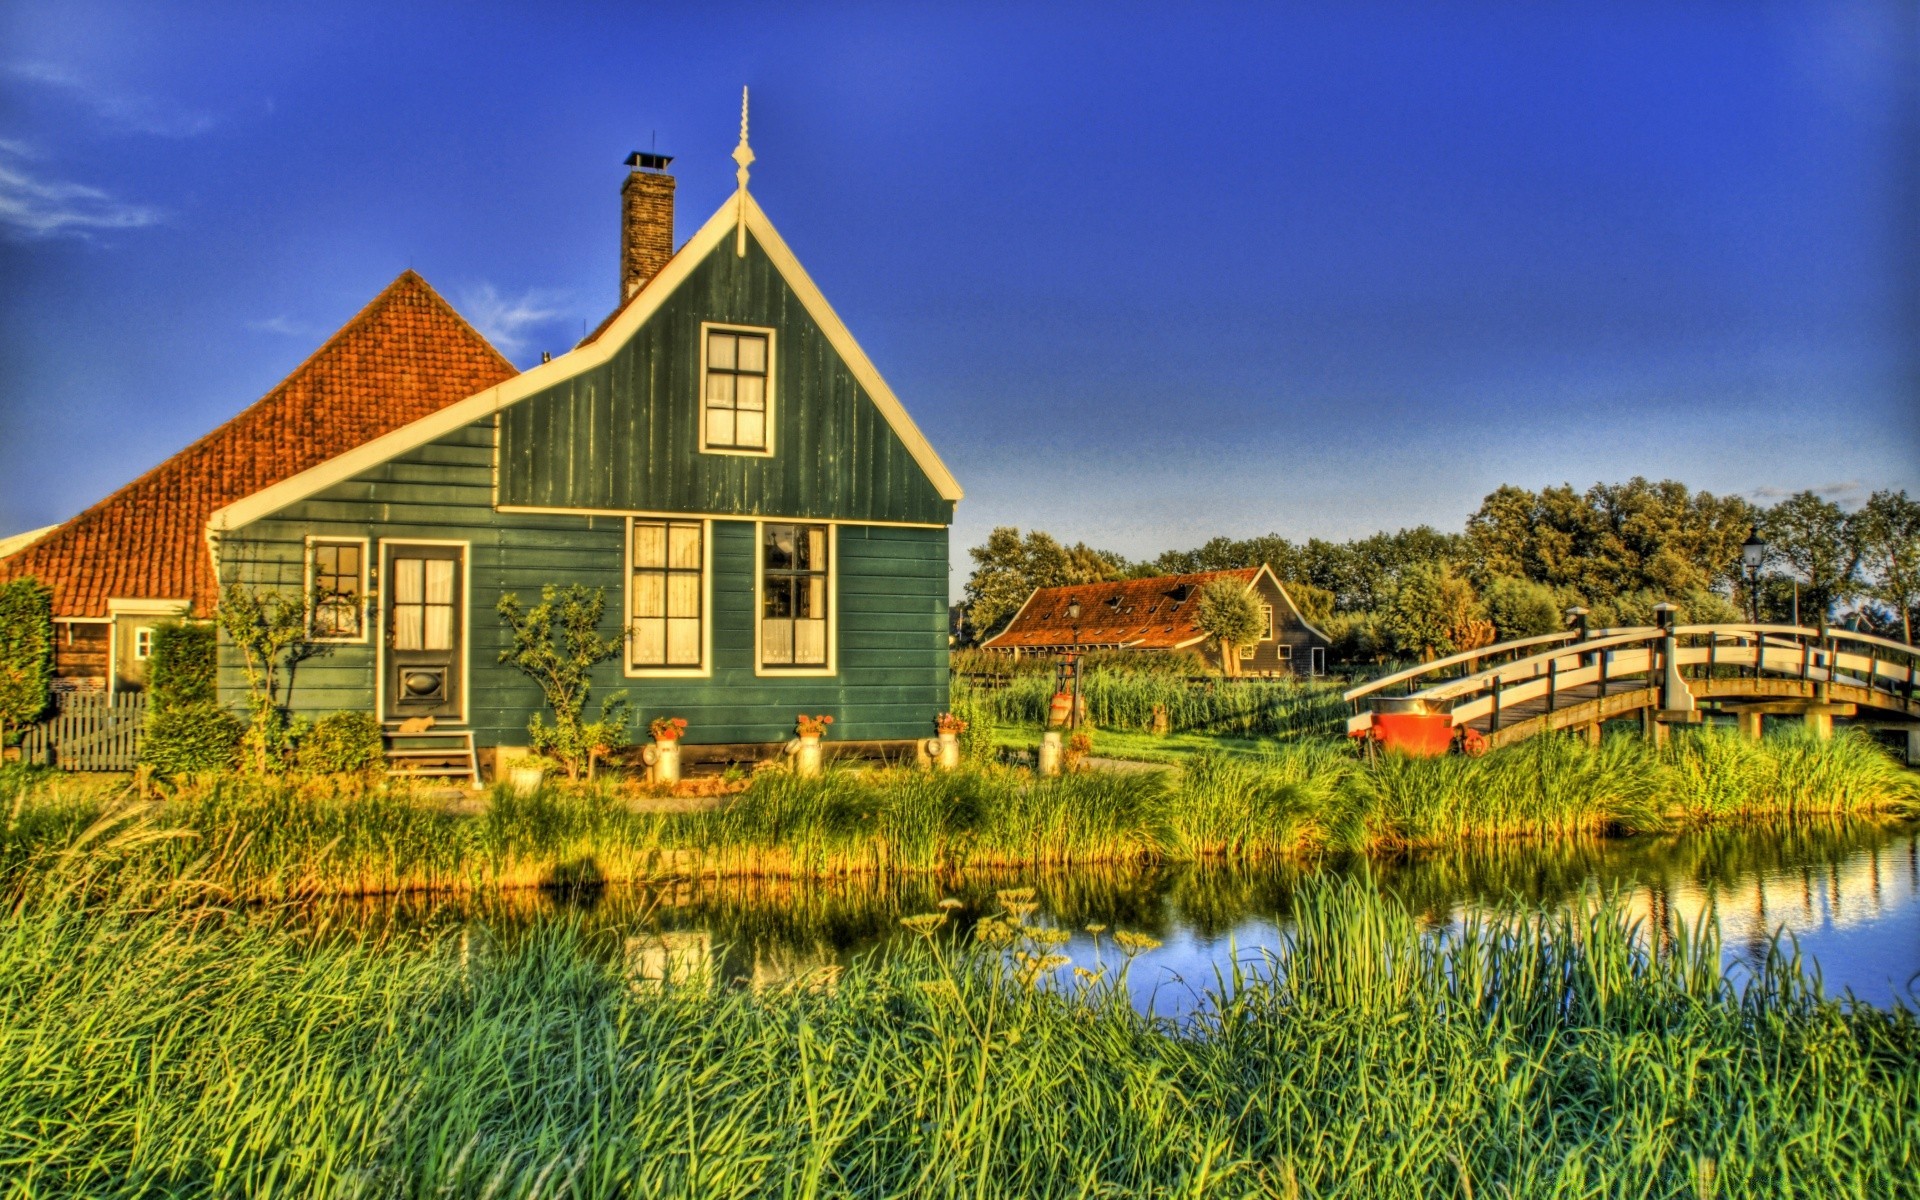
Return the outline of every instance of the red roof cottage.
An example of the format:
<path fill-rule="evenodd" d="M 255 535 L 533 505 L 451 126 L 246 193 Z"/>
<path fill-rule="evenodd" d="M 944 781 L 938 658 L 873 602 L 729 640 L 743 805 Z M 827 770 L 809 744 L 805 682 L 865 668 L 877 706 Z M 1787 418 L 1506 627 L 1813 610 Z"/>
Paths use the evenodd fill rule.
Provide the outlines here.
<path fill-rule="evenodd" d="M 62 525 L 0 541 L 0 581 L 31 574 L 52 588 L 56 638 L 56 674 L 70 689 L 141 687 L 150 630 L 157 619 L 183 612 L 208 615 L 219 592 L 206 532 L 211 513 L 516 375 L 516 369 L 411 269 L 400 276 L 267 395 L 209 434 Z"/>
<path fill-rule="evenodd" d="M 1323 675 L 1329 638 L 1307 622 L 1269 567 L 1262 567 L 1036 589 L 1002 632 L 982 643 L 987 650 L 1055 654 L 1072 648 L 1114 650 L 1194 650 L 1217 667 L 1219 650 L 1194 624 L 1201 589 L 1218 578 L 1237 579 L 1256 595 L 1267 619 L 1262 639 L 1239 650 L 1239 671 L 1251 675 Z M 1077 620 L 1068 612 L 1073 600 L 1080 604 Z"/>

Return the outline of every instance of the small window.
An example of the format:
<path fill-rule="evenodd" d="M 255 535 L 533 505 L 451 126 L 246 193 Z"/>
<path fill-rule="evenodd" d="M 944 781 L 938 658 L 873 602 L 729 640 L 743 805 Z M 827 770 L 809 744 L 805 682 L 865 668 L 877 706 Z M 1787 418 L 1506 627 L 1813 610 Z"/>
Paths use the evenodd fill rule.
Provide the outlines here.
<path fill-rule="evenodd" d="M 822 525 L 767 524 L 762 529 L 762 566 L 761 664 L 767 668 L 828 666 L 829 545 L 830 527 Z"/>
<path fill-rule="evenodd" d="M 770 449 L 771 333 L 745 331 L 708 327 L 705 332 L 702 420 L 702 448 L 706 450 L 763 453 Z"/>
<path fill-rule="evenodd" d="M 139 627 L 134 630 L 133 641 L 133 653 L 135 660 L 144 661 L 151 657 L 153 642 L 154 630 L 150 627 Z"/>
<path fill-rule="evenodd" d="M 1292 655 L 1292 651 L 1293 647 L 1289 644 L 1282 643 L 1275 647 L 1279 660 L 1283 662 L 1290 662 Z"/>
<path fill-rule="evenodd" d="M 1275 635 L 1274 622 L 1274 608 L 1270 605 L 1262 604 L 1260 608 L 1265 631 L 1261 637 L 1261 641 L 1272 641 Z"/>
<path fill-rule="evenodd" d="M 642 668 L 699 668 L 703 665 L 705 580 L 704 525 L 700 521 L 635 520 L 632 525 L 632 576 L 630 598 L 630 666 Z"/>
<path fill-rule="evenodd" d="M 312 613 L 310 630 L 316 639 L 360 639 L 365 633 L 365 585 L 366 545 L 356 541 L 316 541 L 311 544 Z"/>
<path fill-rule="evenodd" d="M 1250 644 L 1237 647 L 1238 653 L 1238 657 L 1242 660 L 1250 660 L 1254 658 L 1256 646 Z"/>

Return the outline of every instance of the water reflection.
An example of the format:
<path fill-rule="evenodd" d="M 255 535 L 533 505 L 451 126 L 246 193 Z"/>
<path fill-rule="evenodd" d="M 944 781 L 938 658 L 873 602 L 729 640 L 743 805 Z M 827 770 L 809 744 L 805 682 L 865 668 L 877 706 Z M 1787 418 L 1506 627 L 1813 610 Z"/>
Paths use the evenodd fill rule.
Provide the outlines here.
<path fill-rule="evenodd" d="M 622 956 L 637 982 L 727 981 L 756 986 L 827 986 L 854 957 L 908 936 L 899 919 L 944 908 L 960 934 L 1003 908 L 995 893 L 1018 886 L 1035 889 L 1036 923 L 1072 932 L 1064 951 L 1078 967 L 1114 966 L 1114 931 L 1148 934 L 1162 945 L 1139 956 L 1128 977 L 1137 1001 L 1161 1011 L 1180 1011 L 1239 964 L 1256 969 L 1286 935 L 1291 897 L 1303 879 L 1325 872 L 1370 872 L 1378 887 L 1402 900 L 1438 930 L 1476 909 L 1564 904 L 1590 885 L 1621 893 L 1630 911 L 1656 930 L 1675 920 L 1717 919 L 1729 962 L 1738 969 L 1759 963 L 1775 930 L 1794 935 L 1832 993 L 1847 989 L 1874 1003 L 1920 1003 L 1920 825 L 1834 822 L 1760 831 L 1724 829 L 1673 837 L 1473 848 L 1386 861 L 1345 859 L 1254 867 L 1192 866 L 820 881 L 728 880 L 613 887 L 580 893 L 522 892 L 481 898 L 407 897 L 335 903 L 318 915 L 359 929 L 427 931 L 478 925 L 509 938 L 557 918 L 576 919 Z"/>

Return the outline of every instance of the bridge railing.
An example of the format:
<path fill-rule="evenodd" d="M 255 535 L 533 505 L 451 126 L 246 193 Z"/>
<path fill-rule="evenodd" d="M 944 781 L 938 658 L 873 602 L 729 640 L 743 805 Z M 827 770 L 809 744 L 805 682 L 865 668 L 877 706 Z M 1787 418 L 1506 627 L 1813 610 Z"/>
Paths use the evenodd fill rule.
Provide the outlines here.
<path fill-rule="evenodd" d="M 1497 728 L 1502 711 L 1544 701 L 1547 714 L 1556 710 L 1564 694 L 1591 687 L 1595 699 L 1638 677 L 1647 689 L 1659 689 L 1666 666 L 1664 647 L 1669 632 L 1649 626 L 1607 631 L 1579 642 L 1570 634 L 1515 640 L 1409 669 L 1344 694 L 1357 710 L 1348 723 L 1349 732 L 1362 732 L 1372 724 L 1372 710 L 1385 705 L 1415 704 L 1424 711 L 1449 713 L 1455 727 L 1486 718 Z M 1749 673 L 1852 686 L 1887 695 L 1911 710 L 1920 680 L 1920 647 L 1853 631 L 1751 623 L 1676 626 L 1673 662 L 1681 676 L 1713 677 L 1723 672 Z M 1448 680 L 1443 672 L 1481 659 L 1540 645 L 1546 649 Z"/>

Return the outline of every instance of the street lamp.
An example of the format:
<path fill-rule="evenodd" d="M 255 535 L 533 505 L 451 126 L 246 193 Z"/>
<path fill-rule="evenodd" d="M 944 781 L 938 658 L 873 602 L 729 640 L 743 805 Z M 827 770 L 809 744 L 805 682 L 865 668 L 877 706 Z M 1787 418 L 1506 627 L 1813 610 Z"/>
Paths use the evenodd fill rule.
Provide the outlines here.
<path fill-rule="evenodd" d="M 1073 651 L 1070 657 L 1072 676 L 1072 697 L 1068 725 L 1069 729 L 1076 729 L 1079 712 L 1079 650 L 1081 606 L 1077 598 L 1069 599 L 1065 612 L 1073 628 Z"/>
<path fill-rule="evenodd" d="M 1755 529 L 1741 546 L 1741 556 L 1748 578 L 1751 617 L 1755 624 L 1759 624 L 1758 599 L 1758 586 L 1759 572 L 1765 560 L 1768 546 Z"/>

